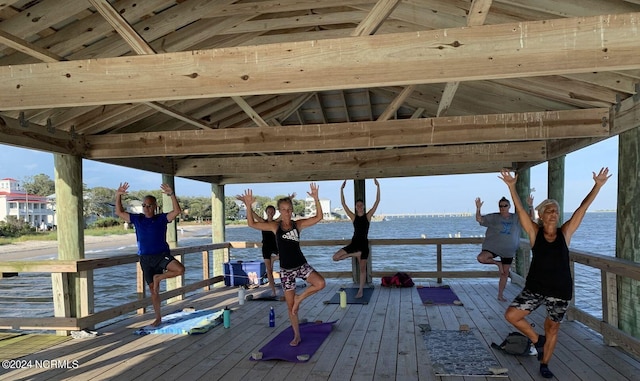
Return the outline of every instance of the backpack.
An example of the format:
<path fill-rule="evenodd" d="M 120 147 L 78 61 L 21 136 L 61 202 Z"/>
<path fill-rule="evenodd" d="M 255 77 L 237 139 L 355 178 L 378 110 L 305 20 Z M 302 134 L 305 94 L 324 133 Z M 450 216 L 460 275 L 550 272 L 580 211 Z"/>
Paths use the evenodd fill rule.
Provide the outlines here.
<path fill-rule="evenodd" d="M 393 276 L 397 277 L 400 285 L 399 287 L 413 287 L 414 285 L 414 281 L 413 283 L 411 276 L 404 272 L 398 272 Z"/>
<path fill-rule="evenodd" d="M 407 273 L 403 272 L 399 272 L 392 276 L 385 276 L 381 278 L 381 285 L 385 287 L 413 287 L 414 283 L 411 278 Z"/>
<path fill-rule="evenodd" d="M 501 344 L 492 343 L 491 346 L 494 348 L 503 350 L 505 353 L 515 355 L 529 355 L 530 347 L 532 343 L 530 339 L 518 332 L 510 332 Z"/>

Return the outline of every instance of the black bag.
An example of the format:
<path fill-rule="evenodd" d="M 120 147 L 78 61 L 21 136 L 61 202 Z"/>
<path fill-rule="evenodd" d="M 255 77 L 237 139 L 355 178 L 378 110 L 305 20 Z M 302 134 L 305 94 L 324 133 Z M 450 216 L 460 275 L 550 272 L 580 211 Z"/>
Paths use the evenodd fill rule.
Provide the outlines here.
<path fill-rule="evenodd" d="M 517 355 L 529 355 L 530 347 L 532 343 L 530 339 L 518 332 L 511 332 L 500 345 L 493 343 L 490 345 L 494 348 L 502 350 L 508 354 Z"/>

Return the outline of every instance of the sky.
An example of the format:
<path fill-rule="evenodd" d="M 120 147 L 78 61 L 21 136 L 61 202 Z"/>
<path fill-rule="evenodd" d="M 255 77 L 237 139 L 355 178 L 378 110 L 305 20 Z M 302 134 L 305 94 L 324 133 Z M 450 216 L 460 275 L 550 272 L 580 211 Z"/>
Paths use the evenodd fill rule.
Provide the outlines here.
<path fill-rule="evenodd" d="M 396 214 L 462 212 L 475 212 L 475 198 L 480 197 L 484 202 L 482 213 L 497 212 L 498 200 L 503 196 L 510 198 L 507 187 L 498 177 L 498 173 L 455 175 L 380 179 L 381 201 L 375 214 Z M 591 206 L 589 210 L 616 210 L 617 195 L 618 137 L 614 137 L 565 156 L 565 211 L 573 212 L 593 186 L 593 172 L 598 172 L 601 167 L 609 167 L 611 177 Z M 159 189 L 162 179 L 160 174 L 100 163 L 83 159 L 83 182 L 90 188 L 101 186 L 116 189 L 120 182 L 129 181 L 130 190 L 146 190 Z M 13 178 L 22 182 L 28 177 L 43 173 L 54 179 L 54 165 L 53 154 L 0 144 L 0 178 Z M 272 197 L 296 192 L 298 198 L 303 199 L 309 190 L 309 183 L 294 183 L 250 184 L 230 184 L 225 186 L 225 196 L 234 196 L 241 193 L 246 189 L 252 189 L 255 195 Z M 547 163 L 531 168 L 531 191 L 536 205 L 547 197 Z M 178 196 L 211 196 L 211 186 L 206 183 L 176 177 L 174 190 Z M 340 207 L 340 188 L 342 181 L 318 181 L 320 199 L 331 199 L 331 210 Z M 372 179 L 366 179 L 366 206 L 372 205 L 375 199 L 375 186 Z M 345 189 L 345 197 L 348 204 L 353 198 L 353 180 L 348 180 Z M 352 210 L 354 205 L 348 205 Z"/>

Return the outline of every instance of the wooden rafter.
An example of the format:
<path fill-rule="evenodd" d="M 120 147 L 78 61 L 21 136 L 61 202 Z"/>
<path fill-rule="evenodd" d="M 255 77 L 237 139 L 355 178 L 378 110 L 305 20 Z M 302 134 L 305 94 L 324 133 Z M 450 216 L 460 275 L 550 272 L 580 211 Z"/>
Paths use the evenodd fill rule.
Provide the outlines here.
<path fill-rule="evenodd" d="M 470 29 L 463 28 L 440 31 L 379 35 L 289 44 L 242 47 L 194 52 L 182 52 L 118 58 L 0 67 L 0 101 L 6 110 L 181 99 L 315 91 L 329 88 L 338 89 L 484 79 L 522 77 L 595 71 L 640 69 L 640 55 L 635 53 L 640 46 L 640 14 L 623 14 L 611 16 L 555 20 L 551 22 L 526 22 L 515 24 L 481 26 Z M 36 86 L 42 80 L 47 80 L 48 86 Z M 487 52 L 483 59 L 478 59 L 478 52 Z M 313 55 L 314 60 L 300 60 Z"/>

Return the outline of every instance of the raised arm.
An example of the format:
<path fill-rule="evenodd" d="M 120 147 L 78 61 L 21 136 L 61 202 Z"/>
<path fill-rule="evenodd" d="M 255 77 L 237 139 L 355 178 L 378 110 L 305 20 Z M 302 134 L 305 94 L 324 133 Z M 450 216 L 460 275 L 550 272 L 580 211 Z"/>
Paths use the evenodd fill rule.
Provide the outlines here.
<path fill-rule="evenodd" d="M 375 184 L 377 188 L 376 195 L 376 199 L 373 205 L 367 212 L 367 219 L 370 221 L 374 214 L 377 208 L 380 201 L 380 186 L 378 181 L 375 177 L 374 180 L 374 184 Z"/>
<path fill-rule="evenodd" d="M 516 190 L 517 174 L 513 175 L 512 176 L 509 170 L 505 169 L 501 171 L 499 178 L 503 180 L 508 187 L 517 214 L 521 225 L 523 229 L 529 236 L 531 246 L 533 247 L 538 230 L 538 225 L 529 217 L 529 212 L 525 210 L 519 197 Z"/>
<path fill-rule="evenodd" d="M 161 184 L 160 188 L 161 188 L 162 192 L 167 195 L 171 199 L 172 203 L 172 211 L 167 213 L 167 220 L 170 222 L 174 220 L 181 212 L 181 208 L 178 201 L 174 191 L 168 184 Z"/>
<path fill-rule="evenodd" d="M 275 222 L 258 221 L 253 217 L 258 215 L 253 211 L 252 206 L 255 201 L 255 198 L 252 193 L 252 189 L 248 189 L 241 195 L 237 195 L 236 198 L 244 203 L 247 211 L 247 222 L 248 226 L 258 230 L 265 231 L 271 231 L 276 233 L 278 224 Z"/>
<path fill-rule="evenodd" d="M 476 220 L 478 223 L 482 223 L 483 219 L 482 215 L 481 214 L 481 208 L 483 204 L 479 196 L 475 199 L 476 211 L 476 215 L 475 213 Z"/>
<path fill-rule="evenodd" d="M 527 198 L 528 212 L 531 219 L 535 222 L 535 210 L 533 207 L 534 202 L 534 198 L 532 194 L 530 194 Z"/>
<path fill-rule="evenodd" d="M 571 236 L 577 229 L 581 223 L 587 210 L 599 192 L 602 187 L 610 177 L 608 166 L 600 169 L 599 173 L 592 172 L 593 174 L 593 179 L 595 183 L 593 187 L 587 195 L 573 214 L 571 218 L 563 224 L 561 228 L 568 246 L 570 244 Z"/>
<path fill-rule="evenodd" d="M 344 180 L 340 190 L 341 202 L 343 209 L 345 213 L 349 218 L 349 219 L 353 221 L 355 219 L 355 215 L 352 210 L 350 210 L 345 200 L 344 193 L 344 189 L 346 185 L 346 180 Z"/>
<path fill-rule="evenodd" d="M 130 185 L 126 182 L 120 184 L 116 191 L 115 208 L 115 214 L 128 223 L 131 222 L 130 218 L 130 214 L 124 210 L 122 203 L 122 195 L 126 194 Z"/>
<path fill-rule="evenodd" d="M 316 212 L 315 216 L 299 220 L 296 223 L 299 230 L 306 228 L 315 224 L 323 219 L 323 212 L 319 197 L 318 190 L 319 192 L 319 186 L 316 185 L 316 183 L 310 183 L 310 192 L 307 194 L 314 199 L 315 203 Z"/>

